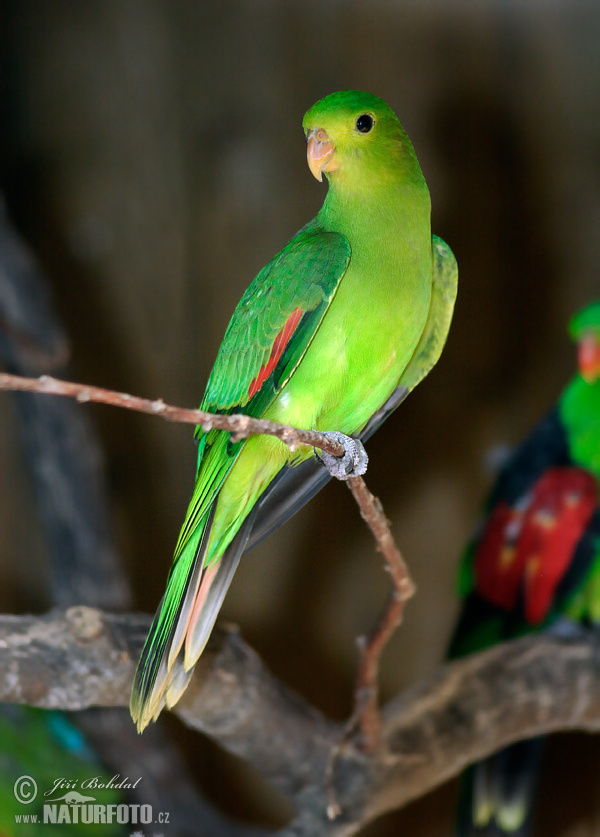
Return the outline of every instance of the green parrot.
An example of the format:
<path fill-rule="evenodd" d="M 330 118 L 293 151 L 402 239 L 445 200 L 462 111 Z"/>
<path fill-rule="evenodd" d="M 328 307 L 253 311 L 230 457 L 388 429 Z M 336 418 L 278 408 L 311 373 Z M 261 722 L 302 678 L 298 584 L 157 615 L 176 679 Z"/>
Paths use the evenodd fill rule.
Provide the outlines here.
<path fill-rule="evenodd" d="M 409 138 L 390 107 L 379 97 L 360 91 L 343 91 L 322 98 L 304 115 L 309 170 L 320 181 L 324 172 L 330 185 L 321 211 L 262 269 L 242 297 L 227 328 L 201 404 L 201 409 L 222 414 L 241 413 L 299 427 L 327 431 L 343 443 L 346 452 L 340 460 L 321 453 L 321 460 L 338 479 L 365 472 L 367 458 L 359 435 L 365 439 L 435 364 L 446 340 L 456 296 L 457 274 L 455 258 L 446 244 L 430 232 L 430 195 Z M 196 484 L 179 537 L 165 593 L 142 652 L 131 695 L 131 714 L 140 731 L 166 707 L 176 704 L 206 643 L 241 554 L 276 527 L 317 491 L 329 475 L 306 447 L 294 452 L 272 436 L 254 436 L 234 443 L 228 433 L 216 430 L 206 433 L 197 428 L 198 456 Z"/>
<path fill-rule="evenodd" d="M 458 657 L 528 633 L 545 631 L 567 636 L 600 624 L 600 301 L 581 310 L 571 321 L 569 332 L 578 345 L 578 371 L 560 397 L 557 405 L 544 417 L 504 464 L 487 502 L 485 517 L 465 554 L 461 570 L 461 593 L 466 599 L 450 646 L 449 657 Z M 463 837 L 528 837 L 532 832 L 534 794 L 544 739 L 540 737 L 518 742 L 470 768 L 463 775 L 456 835 Z"/>

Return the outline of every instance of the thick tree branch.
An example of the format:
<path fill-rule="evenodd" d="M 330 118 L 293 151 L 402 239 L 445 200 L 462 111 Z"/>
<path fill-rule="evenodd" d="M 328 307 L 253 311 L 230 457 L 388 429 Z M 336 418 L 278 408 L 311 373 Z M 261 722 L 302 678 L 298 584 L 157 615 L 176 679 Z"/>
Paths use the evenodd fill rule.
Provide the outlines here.
<path fill-rule="evenodd" d="M 591 634 L 572 641 L 542 636 L 515 641 L 441 667 L 384 708 L 380 747 L 366 755 L 348 742 L 336 759 L 333 779 L 342 814 L 334 823 L 327 820 L 324 778 L 329 756 L 340 736 L 340 725 L 330 722 L 276 680 L 236 632 L 217 629 L 176 712 L 189 726 L 202 730 L 253 766 L 293 800 L 299 814 L 280 835 L 349 835 L 381 813 L 403 805 L 459 773 L 467 765 L 520 738 L 561 730 L 600 731 L 600 639 Z M 74 709 L 95 705 L 126 705 L 137 655 L 150 619 L 141 615 L 112 616 L 84 607 L 37 617 L 0 617 L 0 670 L 9 673 L 0 683 L 0 700 Z"/>

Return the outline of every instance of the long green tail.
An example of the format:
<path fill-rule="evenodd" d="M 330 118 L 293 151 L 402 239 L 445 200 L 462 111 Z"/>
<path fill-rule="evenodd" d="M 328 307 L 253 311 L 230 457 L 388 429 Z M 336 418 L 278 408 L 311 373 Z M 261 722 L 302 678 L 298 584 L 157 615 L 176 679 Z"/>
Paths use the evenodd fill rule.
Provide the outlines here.
<path fill-rule="evenodd" d="M 141 732 L 151 720 L 156 718 L 164 706 L 172 706 L 185 689 L 194 663 L 200 655 L 212 628 L 226 589 L 223 585 L 223 578 L 231 579 L 232 573 L 219 569 L 223 559 L 212 558 L 207 563 L 207 550 L 220 489 L 245 442 L 231 443 L 228 432 L 212 431 L 200 439 L 198 473 L 195 487 L 179 537 L 164 596 L 157 611 L 143 649 L 134 680 L 130 703 L 131 716 Z M 227 560 L 225 569 L 229 571 L 231 562 Z"/>
<path fill-rule="evenodd" d="M 198 537 L 189 541 L 184 550 L 172 567 L 168 578 L 166 590 L 155 616 L 138 664 L 131 695 L 130 706 L 131 715 L 141 732 L 151 720 L 155 720 L 166 704 L 171 706 L 174 701 L 169 699 L 169 692 L 172 685 L 174 664 L 184 642 L 191 607 L 189 603 L 196 598 L 204 571 L 204 560 L 216 501 L 198 528 Z"/>

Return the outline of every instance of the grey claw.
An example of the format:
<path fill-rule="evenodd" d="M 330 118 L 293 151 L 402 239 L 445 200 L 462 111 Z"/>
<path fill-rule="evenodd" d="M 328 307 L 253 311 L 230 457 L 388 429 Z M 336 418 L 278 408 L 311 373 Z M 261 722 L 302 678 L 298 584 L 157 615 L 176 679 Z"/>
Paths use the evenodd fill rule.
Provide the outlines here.
<path fill-rule="evenodd" d="M 329 470 L 330 474 L 340 480 L 344 480 L 364 474 L 367 470 L 368 456 L 361 441 L 345 435 L 337 431 L 325 431 L 322 435 L 344 446 L 345 452 L 341 457 L 337 457 L 323 451 L 315 449 L 316 458 Z"/>

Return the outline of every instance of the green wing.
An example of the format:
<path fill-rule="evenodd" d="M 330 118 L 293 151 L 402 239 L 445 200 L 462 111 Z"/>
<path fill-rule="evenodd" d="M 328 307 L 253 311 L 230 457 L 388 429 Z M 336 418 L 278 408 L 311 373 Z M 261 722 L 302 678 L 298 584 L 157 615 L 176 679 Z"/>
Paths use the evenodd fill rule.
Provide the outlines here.
<path fill-rule="evenodd" d="M 350 246 L 344 235 L 322 230 L 313 221 L 297 234 L 281 252 L 258 274 L 241 299 L 228 326 L 208 382 L 201 409 L 222 413 L 243 412 L 253 416 L 261 416 L 283 387 L 306 352 L 336 292 L 350 259 Z M 198 479 L 176 547 L 175 560 L 179 557 L 192 534 L 207 515 L 217 494 L 246 440 L 234 443 L 220 431 L 214 430 L 206 434 L 199 426 L 195 431 L 199 442 Z"/>
<path fill-rule="evenodd" d="M 456 260 L 449 246 L 441 238 L 432 235 L 433 273 L 432 296 L 430 308 L 424 331 L 410 361 L 400 379 L 399 386 L 406 388 L 406 394 L 412 391 L 431 370 L 438 360 L 446 342 L 452 318 L 457 293 L 458 269 Z"/>
<path fill-rule="evenodd" d="M 207 385 L 201 408 L 210 411 L 228 412 L 237 411 L 260 415 L 287 381 L 307 349 L 345 273 L 350 257 L 350 246 L 344 235 L 323 231 L 312 222 L 297 234 L 277 256 L 263 268 L 242 297 L 228 326 Z"/>

